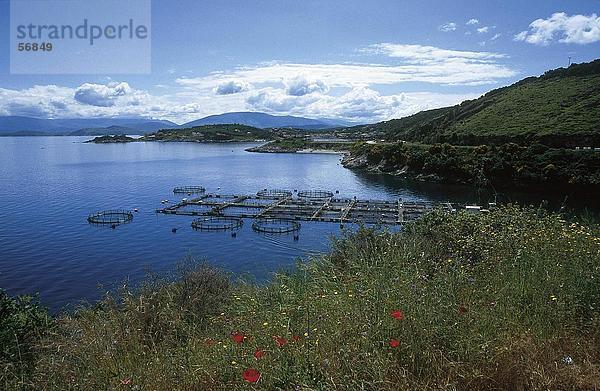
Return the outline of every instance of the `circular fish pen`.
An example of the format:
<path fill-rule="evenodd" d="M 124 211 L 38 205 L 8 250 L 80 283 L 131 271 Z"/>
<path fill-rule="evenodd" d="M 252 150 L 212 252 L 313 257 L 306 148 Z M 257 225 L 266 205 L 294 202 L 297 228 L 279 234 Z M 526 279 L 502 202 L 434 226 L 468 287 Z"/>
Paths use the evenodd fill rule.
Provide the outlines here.
<path fill-rule="evenodd" d="M 301 226 L 299 222 L 293 220 L 276 218 L 261 218 L 253 221 L 252 227 L 255 231 L 265 233 L 285 233 L 294 232 L 299 230 Z"/>
<path fill-rule="evenodd" d="M 230 230 L 236 229 L 242 227 L 243 221 L 241 218 L 213 216 L 214 217 L 199 218 L 192 221 L 191 225 L 193 229 L 209 231 Z"/>
<path fill-rule="evenodd" d="M 292 192 L 288 190 L 280 189 L 264 189 L 257 192 L 257 197 L 262 198 L 281 198 L 290 197 L 292 194 Z"/>
<path fill-rule="evenodd" d="M 204 187 L 200 186 L 179 186 L 181 187 L 176 187 L 173 189 L 173 193 L 178 194 L 200 194 L 205 192 L 206 190 Z"/>
<path fill-rule="evenodd" d="M 324 199 L 333 197 L 333 193 L 329 191 L 323 190 L 303 190 L 297 193 L 299 198 L 308 199 Z"/>
<path fill-rule="evenodd" d="M 107 225 L 116 225 L 128 223 L 133 220 L 133 214 L 131 211 L 123 210 L 107 210 L 97 212 L 88 216 L 87 220 L 90 224 Z"/>

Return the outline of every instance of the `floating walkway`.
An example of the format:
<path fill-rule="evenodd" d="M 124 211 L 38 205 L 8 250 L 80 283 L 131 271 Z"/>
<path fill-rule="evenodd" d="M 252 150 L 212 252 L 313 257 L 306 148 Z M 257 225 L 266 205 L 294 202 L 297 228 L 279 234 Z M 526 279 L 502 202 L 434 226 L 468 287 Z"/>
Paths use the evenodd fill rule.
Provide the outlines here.
<path fill-rule="evenodd" d="M 157 209 L 156 213 L 190 216 L 217 216 L 231 218 L 275 219 L 329 222 L 342 224 L 353 223 L 392 225 L 402 224 L 416 219 L 435 208 L 440 208 L 450 211 L 454 210 L 452 204 L 447 203 L 418 202 L 397 200 L 393 201 L 377 200 L 363 200 L 355 198 L 341 198 L 334 196 L 332 192 L 320 190 L 304 190 L 299 192 L 286 190 L 265 190 L 260 191 L 255 195 L 237 195 L 203 194 L 196 198 L 182 200 L 181 202 L 165 208 Z"/>

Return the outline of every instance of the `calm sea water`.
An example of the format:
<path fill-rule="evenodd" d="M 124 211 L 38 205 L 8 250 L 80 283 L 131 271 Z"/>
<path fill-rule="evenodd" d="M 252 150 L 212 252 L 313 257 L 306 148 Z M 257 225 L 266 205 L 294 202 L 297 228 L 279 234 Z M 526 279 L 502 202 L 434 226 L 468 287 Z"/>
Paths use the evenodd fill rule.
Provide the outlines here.
<path fill-rule="evenodd" d="M 415 185 L 387 176 L 358 174 L 341 167 L 338 154 L 261 154 L 244 152 L 251 144 L 139 143 L 123 144 L 83 144 L 87 137 L 0 137 L 0 287 L 14 295 L 39 293 L 43 303 L 53 311 L 72 305 L 83 299 L 92 301 L 100 297 L 103 291 L 125 280 L 139 282 L 148 271 L 159 272 L 170 270 L 186 256 L 193 256 L 238 274 L 248 273 L 259 281 L 266 279 L 275 271 L 293 266 L 299 257 L 304 258 L 328 250 L 331 235 L 340 233 L 336 224 L 303 222 L 298 242 L 290 235 L 260 235 L 253 232 L 248 221 L 234 239 L 229 232 L 200 232 L 190 229 L 191 217 L 158 215 L 154 212 L 162 199 L 177 200 L 171 191 L 175 185 L 202 185 L 210 192 L 229 194 L 253 193 L 264 188 L 315 189 L 339 190 L 340 196 L 378 199 L 441 200 L 468 202 L 487 201 L 490 194 L 479 194 L 467 188 L 432 185 Z M 88 225 L 86 216 L 95 211 L 114 208 L 139 209 L 131 223 L 114 230 Z M 174 235 L 171 230 L 175 227 L 179 229 Z"/>

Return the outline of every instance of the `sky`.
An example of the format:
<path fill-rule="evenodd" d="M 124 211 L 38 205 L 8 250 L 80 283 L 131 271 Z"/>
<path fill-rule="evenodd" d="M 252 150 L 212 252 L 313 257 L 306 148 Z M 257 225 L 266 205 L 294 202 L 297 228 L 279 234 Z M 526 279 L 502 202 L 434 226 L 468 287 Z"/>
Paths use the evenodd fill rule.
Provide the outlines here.
<path fill-rule="evenodd" d="M 257 111 L 277 115 L 294 115 L 312 118 L 327 118 L 366 123 L 398 118 L 424 110 L 451 105 L 480 96 L 488 91 L 555 68 L 567 66 L 569 62 L 587 62 L 600 57 L 600 0 L 455 1 L 355 0 L 332 1 L 320 0 L 235 0 L 151 1 L 151 72 L 147 74 L 53 74 L 19 75 L 10 73 L 10 0 L 0 0 L 0 115 L 18 115 L 45 118 L 112 117 L 139 117 L 164 119 L 182 123 L 209 115 L 235 111 Z"/>

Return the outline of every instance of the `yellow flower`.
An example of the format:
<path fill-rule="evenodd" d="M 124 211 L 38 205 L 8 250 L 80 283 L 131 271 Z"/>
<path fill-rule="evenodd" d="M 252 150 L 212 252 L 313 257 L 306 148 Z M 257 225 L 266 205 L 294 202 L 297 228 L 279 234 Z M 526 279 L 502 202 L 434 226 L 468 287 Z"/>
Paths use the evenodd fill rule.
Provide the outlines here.
<path fill-rule="evenodd" d="M 263 325 L 264 326 L 268 326 L 268 322 L 264 322 Z"/>

